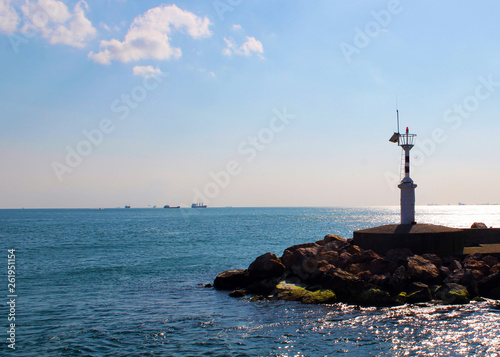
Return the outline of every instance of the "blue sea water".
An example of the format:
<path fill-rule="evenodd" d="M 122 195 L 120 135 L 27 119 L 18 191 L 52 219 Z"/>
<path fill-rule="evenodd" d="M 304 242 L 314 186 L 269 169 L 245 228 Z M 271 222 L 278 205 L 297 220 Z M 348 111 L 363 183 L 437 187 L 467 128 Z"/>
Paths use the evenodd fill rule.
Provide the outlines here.
<path fill-rule="evenodd" d="M 3 300 L 7 303 L 7 249 L 16 249 L 16 350 L 9 349 L 7 337 L 9 307 L 4 303 L 0 317 L 0 355 L 11 356 L 328 356 L 336 355 L 369 356 L 500 356 L 500 310 L 498 302 L 489 301 L 460 306 L 439 306 L 425 305 L 388 308 L 359 308 L 342 304 L 312 306 L 294 302 L 270 301 L 250 302 L 248 298 L 236 299 L 200 284 L 209 283 L 223 270 L 246 267 L 259 255 L 269 251 L 280 256 L 285 248 L 294 244 L 315 241 L 330 233 L 351 237 L 354 230 L 398 222 L 399 213 L 396 207 L 373 207 L 369 208 L 219 208 L 197 209 L 13 210 L 0 210 L 0 230 Z M 418 221 L 465 228 L 477 220 L 500 228 L 500 206 L 433 206 L 417 208 Z"/>

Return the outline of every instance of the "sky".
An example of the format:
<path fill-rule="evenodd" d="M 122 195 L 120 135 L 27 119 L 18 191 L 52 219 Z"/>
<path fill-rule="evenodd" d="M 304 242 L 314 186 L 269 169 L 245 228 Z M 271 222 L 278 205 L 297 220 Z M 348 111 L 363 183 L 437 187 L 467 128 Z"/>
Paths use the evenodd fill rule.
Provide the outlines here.
<path fill-rule="evenodd" d="M 498 162 L 500 123 L 500 3 L 492 1 L 368 1 L 220 0 L 171 2 L 116 0 L 0 0 L 0 208 L 69 208 L 146 207 L 172 205 L 186 207 L 199 200 L 212 207 L 345 206 L 382 206 L 399 204 L 401 149 L 387 140 L 397 131 L 396 112 L 399 108 L 401 129 L 417 134 L 417 143 L 411 152 L 411 176 L 417 185 L 416 204 L 500 203 L 500 166 Z"/>

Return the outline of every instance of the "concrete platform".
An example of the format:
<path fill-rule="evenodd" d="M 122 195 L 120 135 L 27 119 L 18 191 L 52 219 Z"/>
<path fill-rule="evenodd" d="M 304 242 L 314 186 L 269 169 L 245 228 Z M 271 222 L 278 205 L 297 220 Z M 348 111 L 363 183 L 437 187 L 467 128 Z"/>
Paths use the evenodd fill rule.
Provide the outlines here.
<path fill-rule="evenodd" d="M 462 251 L 465 245 L 465 238 L 464 231 L 460 229 L 436 225 L 426 224 L 402 225 L 395 224 L 375 227 L 353 232 L 354 244 L 366 249 L 370 249 L 382 255 L 390 249 L 405 248 L 410 249 L 413 253 L 418 254 L 433 253 L 442 256 L 457 253 Z"/>
<path fill-rule="evenodd" d="M 440 256 L 449 255 L 465 255 L 477 253 L 500 256 L 500 229 L 491 228 L 487 229 L 460 229 L 437 225 L 425 224 L 404 225 L 398 224 L 380 226 L 356 231 L 353 233 L 354 243 L 355 244 L 365 249 L 371 249 L 382 255 L 390 249 L 403 248 L 407 248 L 416 254 L 434 253 Z"/>

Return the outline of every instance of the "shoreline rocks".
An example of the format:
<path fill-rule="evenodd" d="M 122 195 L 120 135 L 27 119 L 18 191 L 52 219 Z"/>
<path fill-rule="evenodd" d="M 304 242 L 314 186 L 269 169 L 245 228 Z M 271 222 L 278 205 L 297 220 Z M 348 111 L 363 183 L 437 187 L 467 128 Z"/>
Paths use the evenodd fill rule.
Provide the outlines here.
<path fill-rule="evenodd" d="M 462 304 L 481 297 L 495 299 L 500 299 L 500 265 L 498 259 L 490 255 L 473 254 L 461 259 L 453 256 L 439 257 L 433 254 L 416 255 L 407 249 L 392 249 L 382 256 L 371 250 L 366 250 L 339 236 L 329 234 L 319 241 L 291 246 L 279 257 L 272 253 L 266 253 L 256 258 L 247 269 L 230 270 L 223 272 L 216 277 L 213 285 L 215 289 L 230 291 L 230 296 L 239 297 L 253 295 L 252 301 L 267 298 L 308 303 L 328 303 L 339 302 L 367 306 L 387 306 L 434 301 L 446 304 Z"/>

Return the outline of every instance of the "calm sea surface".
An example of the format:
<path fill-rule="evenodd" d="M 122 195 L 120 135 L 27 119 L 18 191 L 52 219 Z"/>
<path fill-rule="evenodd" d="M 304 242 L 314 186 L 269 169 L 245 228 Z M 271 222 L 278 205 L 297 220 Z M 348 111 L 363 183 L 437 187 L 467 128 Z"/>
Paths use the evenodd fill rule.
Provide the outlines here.
<path fill-rule="evenodd" d="M 199 284 L 212 282 L 217 274 L 227 269 L 245 268 L 259 255 L 269 251 L 280 256 L 285 248 L 294 244 L 319 240 L 329 232 L 352 238 L 352 231 L 382 224 L 398 223 L 399 208 L 373 207 L 369 208 L 216 208 L 200 209 L 0 210 L 1 283 L 4 301 L 0 316 L 0 356 L 27 356 L 330 356 L 339 354 L 355 356 L 500 356 L 500 304 L 492 301 L 459 306 L 409 306 L 379 309 L 360 309 L 342 304 L 313 306 L 292 302 L 267 301 L 251 302 L 246 298 L 236 299 Z M 500 228 L 500 206 L 432 206 L 417 208 L 418 222 L 468 228 L 476 220 Z M 8 348 L 7 249 L 16 249 L 16 351 Z"/>

